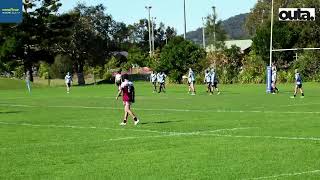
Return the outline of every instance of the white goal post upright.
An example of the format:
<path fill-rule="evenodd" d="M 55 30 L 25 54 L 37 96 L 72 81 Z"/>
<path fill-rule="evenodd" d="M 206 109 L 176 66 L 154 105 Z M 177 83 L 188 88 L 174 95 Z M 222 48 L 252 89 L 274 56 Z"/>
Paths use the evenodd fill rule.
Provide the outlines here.
<path fill-rule="evenodd" d="M 271 93 L 272 89 L 271 83 L 272 69 L 271 71 L 272 63 L 273 47 L 273 29 L 274 13 L 274 0 L 272 0 L 271 15 L 271 21 L 270 38 L 270 60 L 269 67 L 267 67 L 267 88 L 266 92 L 269 93 Z"/>

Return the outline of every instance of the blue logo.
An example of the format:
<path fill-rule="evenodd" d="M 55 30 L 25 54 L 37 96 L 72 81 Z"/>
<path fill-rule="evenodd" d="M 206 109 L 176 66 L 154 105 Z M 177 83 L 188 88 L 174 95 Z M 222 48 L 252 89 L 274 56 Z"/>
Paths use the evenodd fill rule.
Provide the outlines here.
<path fill-rule="evenodd" d="M 18 23 L 22 22 L 22 17 L 23 13 L 22 9 L 23 3 L 22 5 L 22 0 L 1 0 L 0 7 L 0 23 Z"/>

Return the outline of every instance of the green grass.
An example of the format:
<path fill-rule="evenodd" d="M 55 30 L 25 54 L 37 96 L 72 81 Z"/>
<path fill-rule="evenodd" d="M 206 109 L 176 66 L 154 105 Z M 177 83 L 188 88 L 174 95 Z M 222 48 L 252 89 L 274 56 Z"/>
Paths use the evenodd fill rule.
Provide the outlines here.
<path fill-rule="evenodd" d="M 320 103 L 319 84 L 305 83 L 306 99 L 290 99 L 292 92 L 292 85 L 279 85 L 281 93 L 277 95 L 269 95 L 265 93 L 265 85 L 221 85 L 222 95 L 207 96 L 204 86 L 197 86 L 199 93 L 195 96 L 189 96 L 185 85 L 168 85 L 166 94 L 153 94 L 150 85 L 145 83 L 136 83 L 137 99 L 134 108 L 142 123 L 135 128 L 130 120 L 126 127 L 119 126 L 123 114 L 121 101 L 115 101 L 116 89 L 113 85 L 74 87 L 71 94 L 66 94 L 64 87 L 49 88 L 34 87 L 31 95 L 27 93 L 23 82 L 0 79 L 0 179 L 191 179 L 245 179 L 274 176 L 268 179 L 320 179 Z"/>

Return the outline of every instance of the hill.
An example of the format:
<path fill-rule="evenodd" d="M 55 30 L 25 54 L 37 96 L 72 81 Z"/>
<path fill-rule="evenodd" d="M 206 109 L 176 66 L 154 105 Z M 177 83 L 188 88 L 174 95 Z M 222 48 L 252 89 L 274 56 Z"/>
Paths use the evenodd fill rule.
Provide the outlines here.
<path fill-rule="evenodd" d="M 246 31 L 244 26 L 245 24 L 246 19 L 248 15 L 248 13 L 244 13 L 246 14 L 240 14 L 232 17 L 226 20 L 222 21 L 222 25 L 225 31 L 226 31 L 229 38 L 229 39 L 233 39 L 237 40 L 241 39 L 245 39 L 249 38 L 249 34 Z M 197 30 L 188 32 L 187 35 L 187 39 L 189 39 L 199 44 L 203 43 L 202 42 L 202 28 L 198 28 Z"/>

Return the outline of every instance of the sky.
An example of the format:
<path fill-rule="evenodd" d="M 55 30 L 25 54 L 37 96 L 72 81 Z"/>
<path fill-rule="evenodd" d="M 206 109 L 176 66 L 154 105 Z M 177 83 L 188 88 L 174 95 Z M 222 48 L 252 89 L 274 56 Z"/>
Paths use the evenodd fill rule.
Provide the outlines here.
<path fill-rule="evenodd" d="M 148 12 L 145 8 L 145 6 L 152 6 L 151 12 L 151 16 L 156 18 L 156 22 L 158 25 L 161 21 L 167 26 L 174 27 L 178 32 L 178 34 L 183 34 L 184 30 L 183 11 L 183 0 L 84 0 L 59 0 L 63 5 L 60 10 L 62 12 L 66 12 L 74 7 L 79 2 L 85 2 L 86 5 L 92 5 L 103 4 L 107 8 L 106 12 L 112 16 L 116 21 L 128 24 L 132 24 L 139 21 L 141 19 L 148 17 Z M 186 0 L 187 26 L 187 32 L 195 30 L 202 26 L 202 18 L 212 13 L 212 6 L 216 6 L 216 10 L 219 20 L 224 20 L 236 15 L 249 12 L 253 8 L 257 1 L 258 0 Z"/>

